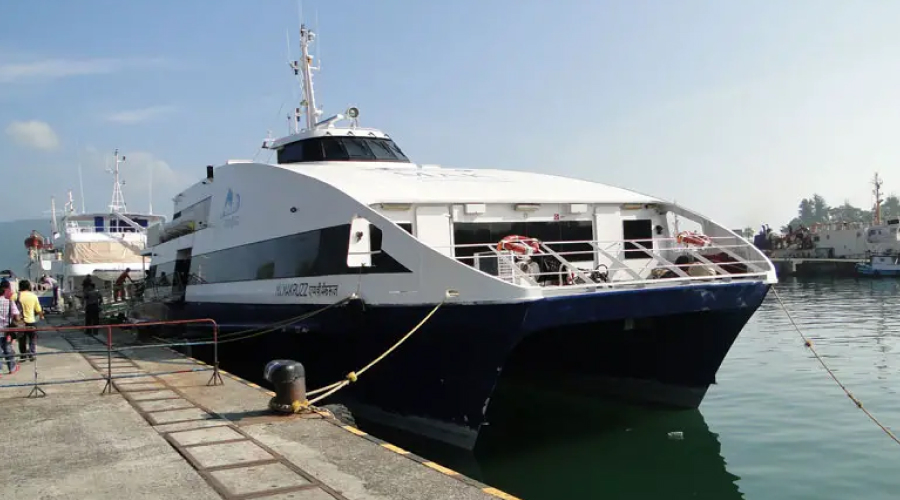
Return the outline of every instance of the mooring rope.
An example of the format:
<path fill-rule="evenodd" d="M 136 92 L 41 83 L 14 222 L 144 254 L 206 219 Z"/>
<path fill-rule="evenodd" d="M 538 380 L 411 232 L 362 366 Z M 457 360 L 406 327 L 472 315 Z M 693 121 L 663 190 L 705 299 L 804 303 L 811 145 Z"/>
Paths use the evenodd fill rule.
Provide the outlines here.
<path fill-rule="evenodd" d="M 860 410 L 886 434 L 895 442 L 900 445 L 900 439 L 889 429 L 876 418 L 863 404 L 858 398 L 854 396 L 851 392 L 839 379 L 834 372 L 816 350 L 811 340 L 805 336 L 795 321 L 790 312 L 774 287 L 771 287 L 774 295 L 780 304 L 782 309 L 786 314 L 791 323 L 803 341 L 805 345 L 812 353 L 829 375 Z"/>

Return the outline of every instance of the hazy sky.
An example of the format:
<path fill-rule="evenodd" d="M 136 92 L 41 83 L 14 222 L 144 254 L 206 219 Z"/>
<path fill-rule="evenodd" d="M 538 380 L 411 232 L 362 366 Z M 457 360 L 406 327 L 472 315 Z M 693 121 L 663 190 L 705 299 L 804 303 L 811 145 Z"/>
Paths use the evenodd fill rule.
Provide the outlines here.
<path fill-rule="evenodd" d="M 317 95 L 327 117 L 351 104 L 361 107 L 361 124 L 387 130 L 414 161 L 460 167 L 499 167 L 558 173 L 618 185 L 683 203 L 730 226 L 786 223 L 795 213 L 799 198 L 818 191 L 831 203 L 871 204 L 870 176 L 880 170 L 888 192 L 900 190 L 900 56 L 900 2 L 827 0 L 691 1 L 458 1 L 304 1 L 304 18 L 318 29 L 323 70 L 316 80 Z M 87 209 L 100 210 L 110 202 L 112 180 L 103 167 L 117 146 L 128 158 L 124 171 L 129 208 L 147 208 L 149 171 L 152 167 L 154 210 L 170 214 L 173 194 L 204 174 L 204 166 L 235 158 L 268 158 L 258 148 L 269 129 L 277 136 L 286 131 L 285 113 L 297 102 L 298 88 L 287 67 L 287 30 L 291 31 L 291 53 L 296 57 L 297 1 L 169 0 L 133 2 L 81 0 L 74 2 L 0 2 L 0 159 L 5 195 L 0 220 L 45 216 L 52 193 L 60 200 L 71 187 L 78 198 L 78 163 L 82 165 Z"/>

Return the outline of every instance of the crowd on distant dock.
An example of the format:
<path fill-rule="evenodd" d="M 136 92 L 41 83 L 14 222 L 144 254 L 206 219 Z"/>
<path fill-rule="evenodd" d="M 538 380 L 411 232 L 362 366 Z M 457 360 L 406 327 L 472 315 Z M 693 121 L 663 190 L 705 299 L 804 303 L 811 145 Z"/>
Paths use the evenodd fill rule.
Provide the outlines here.
<path fill-rule="evenodd" d="M 808 250 L 814 248 L 814 243 L 812 231 L 802 224 L 796 229 L 791 225 L 787 225 L 787 233 L 776 233 L 770 228 L 768 224 L 764 224 L 754 238 L 753 243 L 758 249 L 771 251 L 772 250 L 795 248 L 799 250 Z"/>

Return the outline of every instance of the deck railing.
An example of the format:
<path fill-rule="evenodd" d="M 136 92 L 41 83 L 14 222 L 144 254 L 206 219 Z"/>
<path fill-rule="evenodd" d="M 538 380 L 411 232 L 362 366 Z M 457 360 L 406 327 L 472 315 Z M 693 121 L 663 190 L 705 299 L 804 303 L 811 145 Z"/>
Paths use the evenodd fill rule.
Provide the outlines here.
<path fill-rule="evenodd" d="M 704 245 L 692 245 L 669 238 L 611 241 L 536 241 L 537 247 L 524 254 L 499 247 L 498 243 L 456 245 L 452 247 L 453 255 L 460 261 L 508 282 L 523 286 L 557 287 L 630 287 L 654 285 L 662 286 L 694 281 L 727 281 L 737 279 L 765 279 L 773 269 L 769 260 L 751 244 L 733 236 L 707 237 Z"/>

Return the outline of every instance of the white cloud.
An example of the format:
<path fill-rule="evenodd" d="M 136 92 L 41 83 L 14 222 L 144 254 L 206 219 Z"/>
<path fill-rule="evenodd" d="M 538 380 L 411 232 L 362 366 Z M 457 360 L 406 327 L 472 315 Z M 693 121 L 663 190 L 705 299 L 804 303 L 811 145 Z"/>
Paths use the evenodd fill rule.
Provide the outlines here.
<path fill-rule="evenodd" d="M 138 109 L 122 111 L 110 114 L 105 117 L 106 121 L 123 124 L 131 124 L 143 122 L 171 113 L 175 111 L 175 107 L 166 105 L 164 106 L 154 106 Z"/>
<path fill-rule="evenodd" d="M 17 143 L 23 146 L 40 150 L 54 150 L 58 148 L 59 144 L 59 140 L 57 135 L 47 122 L 32 120 L 31 121 L 13 122 L 5 129 L 6 133 Z"/>
<path fill-rule="evenodd" d="M 25 62 L 0 62 L 0 83 L 13 83 L 30 80 L 46 80 L 77 76 L 105 74 L 113 73 L 129 67 L 150 66 L 157 65 L 165 61 L 159 58 L 135 59 L 98 58 L 92 59 L 73 60 L 63 59 L 47 59 Z"/>

